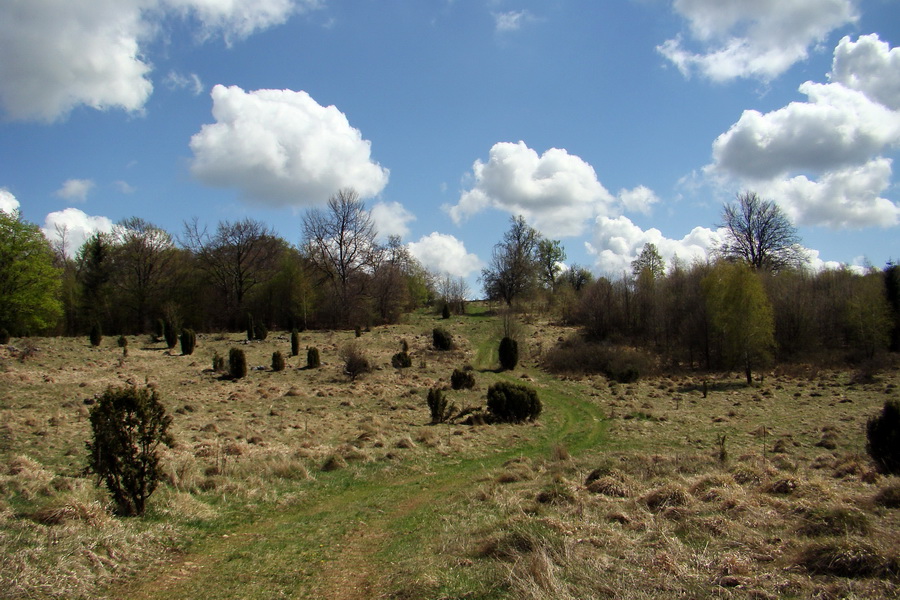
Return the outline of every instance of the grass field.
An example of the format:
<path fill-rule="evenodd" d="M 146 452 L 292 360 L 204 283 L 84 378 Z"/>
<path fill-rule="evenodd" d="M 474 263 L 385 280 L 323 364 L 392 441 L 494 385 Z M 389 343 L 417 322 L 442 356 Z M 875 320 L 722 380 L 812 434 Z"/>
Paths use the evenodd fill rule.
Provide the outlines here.
<path fill-rule="evenodd" d="M 754 388 L 743 386 L 741 374 L 711 376 L 704 398 L 702 374 L 684 372 L 622 386 L 600 376 L 555 378 L 539 369 L 540 354 L 571 332 L 539 321 L 522 327 L 520 365 L 514 372 L 497 372 L 498 322 L 484 311 L 445 321 L 428 314 L 411 315 L 405 323 L 364 332 L 306 332 L 300 345 L 320 348 L 322 368 L 305 370 L 305 348 L 282 373 L 270 370 L 272 351 L 290 352 L 288 335 L 274 331 L 265 342 L 248 343 L 238 334 L 201 334 L 194 355 L 184 357 L 145 337 L 129 337 L 127 358 L 111 336 L 92 349 L 85 338 L 31 339 L 37 350 L 23 362 L 17 358 L 28 341 L 13 340 L 0 357 L 0 598 L 563 598 L 886 598 L 900 595 L 900 480 L 878 475 L 865 452 L 865 422 L 900 390 L 896 365 L 869 382 L 857 382 L 853 373 L 800 367 L 770 372 Z M 155 385 L 173 419 L 174 447 L 165 450 L 166 481 L 151 498 L 147 516 L 127 519 L 112 516 L 106 492 L 84 473 L 90 402 L 109 385 Z M 537 422 L 521 425 L 431 424 L 424 396 L 432 386 L 448 386 L 453 368 L 473 367 L 476 388 L 446 393 L 458 408 L 482 406 L 488 385 L 503 378 L 537 388 L 545 409 Z M 213 353 L 226 356 L 231 346 L 246 349 L 251 370 L 246 378 L 231 382 L 211 370 Z M 356 340 L 377 368 L 352 382 L 343 374 L 338 351 Z M 437 325 L 451 330 L 458 347 L 446 353 L 431 349 L 431 329 Z M 401 372 L 389 364 L 406 339 L 414 364 Z"/>

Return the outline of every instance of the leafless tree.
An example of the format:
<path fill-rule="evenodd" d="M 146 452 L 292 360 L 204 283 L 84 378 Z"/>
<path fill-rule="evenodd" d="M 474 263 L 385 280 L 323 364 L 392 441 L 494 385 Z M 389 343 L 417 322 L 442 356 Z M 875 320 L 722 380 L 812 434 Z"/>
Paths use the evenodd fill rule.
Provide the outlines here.
<path fill-rule="evenodd" d="M 492 299 L 501 299 L 510 307 L 514 300 L 527 294 L 535 288 L 539 272 L 538 247 L 541 235 L 526 223 L 524 217 L 518 216 L 511 219 L 510 229 L 504 234 L 504 238 L 494 246 L 490 265 L 482 271 L 482 281 L 486 295 Z"/>
<path fill-rule="evenodd" d="M 358 301 L 365 289 L 369 279 L 381 259 L 381 249 L 376 242 L 377 233 L 370 214 L 365 208 L 356 191 L 352 189 L 342 189 L 328 199 L 327 210 L 312 209 L 305 214 L 303 222 L 304 245 L 313 264 L 334 292 L 339 320 L 344 324 L 348 324 Z"/>
<path fill-rule="evenodd" d="M 757 270 L 777 271 L 802 265 L 807 259 L 800 245 L 800 239 L 795 228 L 774 201 L 763 200 L 754 192 L 745 192 L 737 195 L 737 202 L 726 204 L 723 210 L 723 222 L 720 226 L 727 230 L 726 239 L 718 249 L 725 258 L 744 261 Z"/>

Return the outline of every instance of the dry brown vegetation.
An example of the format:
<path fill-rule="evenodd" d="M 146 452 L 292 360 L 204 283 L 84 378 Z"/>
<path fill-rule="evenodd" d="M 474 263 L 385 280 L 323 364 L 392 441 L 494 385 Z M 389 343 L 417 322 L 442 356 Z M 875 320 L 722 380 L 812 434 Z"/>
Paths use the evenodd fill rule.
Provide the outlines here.
<path fill-rule="evenodd" d="M 537 423 L 523 426 L 430 425 L 426 391 L 442 386 L 460 409 L 483 405 L 486 386 L 498 377 L 489 349 L 496 335 L 487 317 L 456 317 L 448 323 L 457 348 L 447 353 L 433 350 L 431 317 L 419 315 L 407 323 L 364 332 L 359 344 L 374 370 L 351 380 L 339 354 L 354 332 L 301 333 L 301 345 L 320 348 L 322 368 L 305 369 L 305 356 L 286 358 L 287 370 L 274 373 L 269 366 L 275 349 L 289 356 L 290 335 L 273 331 L 265 342 L 244 342 L 241 334 L 199 334 L 194 355 L 182 356 L 142 337 L 129 337 L 127 358 L 112 337 L 93 349 L 86 338 L 35 339 L 29 358 L 16 360 L 26 340 L 13 339 L 0 353 L 0 598 L 88 598 L 129 581 L 138 571 L 166 573 L 168 583 L 191 579 L 194 543 L 209 529 L 221 537 L 237 514 L 284 510 L 304 504 L 335 471 L 363 480 L 376 465 L 379 478 L 409 484 L 411 474 L 427 477 L 460 461 L 510 452 L 513 458 L 442 482 L 374 518 L 381 528 L 354 544 L 355 580 L 371 579 L 355 593 L 325 569 L 317 575 L 322 597 L 505 597 L 528 598 L 887 598 L 900 594 L 900 482 L 878 474 L 865 452 L 865 421 L 899 393 L 900 377 L 894 367 L 867 383 L 857 383 L 850 372 L 798 369 L 771 372 L 754 388 L 745 387 L 739 374 L 710 378 L 703 397 L 703 376 L 687 373 L 619 385 L 601 376 L 553 378 L 536 369 L 540 354 L 570 332 L 539 322 L 523 330 L 517 379 L 538 387 L 546 410 Z M 175 445 L 163 456 L 168 478 L 152 498 L 147 518 L 114 518 L 104 491 L 83 474 L 90 402 L 108 385 L 155 385 L 173 418 Z M 560 424 L 562 401 L 585 404 L 605 418 L 603 443 L 576 450 L 573 438 L 537 446 L 539 437 Z M 433 499 L 440 505 L 429 515 L 436 533 L 416 550 L 384 558 L 389 518 L 408 519 Z M 250 375 L 234 382 L 211 370 L 214 351 L 224 356 L 236 345 L 246 350 Z M 475 365 L 475 389 L 450 390 L 451 372 L 468 364 Z M 390 360 L 406 339 L 413 367 L 394 370 Z M 144 590 L 133 597 L 182 597 L 166 587 L 166 593 Z M 317 597 L 314 586 L 287 596 Z M 389 559 L 389 571 L 370 568 Z"/>

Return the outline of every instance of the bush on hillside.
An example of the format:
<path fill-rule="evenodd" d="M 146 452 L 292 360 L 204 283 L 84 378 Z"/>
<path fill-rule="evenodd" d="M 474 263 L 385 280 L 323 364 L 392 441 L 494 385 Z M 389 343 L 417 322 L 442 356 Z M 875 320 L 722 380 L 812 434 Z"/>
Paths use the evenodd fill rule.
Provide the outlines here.
<path fill-rule="evenodd" d="M 500 381 L 490 386 L 487 392 L 487 408 L 497 421 L 503 422 L 518 423 L 528 420 L 533 422 L 542 412 L 542 405 L 535 390 L 521 384 Z"/>
<path fill-rule="evenodd" d="M 299 333 L 296 328 L 292 330 L 291 337 L 291 356 L 298 356 L 299 354 L 300 342 L 299 337 Z"/>
<path fill-rule="evenodd" d="M 866 450 L 877 465 L 880 471 L 887 474 L 900 474 L 900 403 L 896 400 L 887 400 L 880 415 L 869 419 L 867 426 L 867 441 Z"/>
<path fill-rule="evenodd" d="M 100 346 L 102 339 L 102 333 L 101 328 L 99 324 L 95 323 L 91 328 L 89 335 L 89 339 L 91 346 L 96 347 Z"/>
<path fill-rule="evenodd" d="M 284 371 L 285 367 L 285 361 L 283 356 L 280 351 L 275 351 L 272 356 L 272 370 L 276 372 Z"/>
<path fill-rule="evenodd" d="M 184 329 L 181 334 L 180 339 L 181 349 L 182 355 L 189 355 L 193 354 L 196 344 L 196 333 L 191 329 Z"/>
<path fill-rule="evenodd" d="M 236 348 L 232 348 L 229 353 L 229 374 L 234 379 L 238 379 L 246 377 L 248 370 L 246 356 L 243 349 Z"/>
<path fill-rule="evenodd" d="M 501 341 L 498 350 L 499 359 L 502 370 L 514 370 L 518 362 L 518 346 L 517 341 L 509 337 L 504 337 Z"/>
<path fill-rule="evenodd" d="M 161 444 L 172 445 L 168 430 L 171 420 L 154 389 L 129 387 L 116 389 L 109 387 L 89 413 L 93 439 L 87 443 L 89 470 L 97 475 L 98 479 L 104 481 L 113 499 L 118 513 L 124 516 L 135 516 L 145 513 L 147 500 L 156 488 L 159 480 L 163 477 L 158 449 Z"/>
<path fill-rule="evenodd" d="M 368 358 L 359 344 L 352 342 L 346 345 L 341 349 L 340 356 L 344 363 L 344 372 L 353 380 L 363 374 L 371 371 L 371 366 Z"/>
<path fill-rule="evenodd" d="M 453 349 L 453 340 L 451 334 L 446 329 L 440 328 L 433 328 L 433 345 L 436 350 L 447 351 Z"/>
<path fill-rule="evenodd" d="M 310 347 L 307 351 L 307 369 L 316 369 L 320 367 L 320 357 L 319 350 L 315 347 Z"/>
<path fill-rule="evenodd" d="M 450 380 L 452 389 L 456 390 L 463 389 L 472 389 L 475 385 L 475 378 L 473 373 L 469 370 L 453 369 Z"/>
<path fill-rule="evenodd" d="M 392 366 L 397 369 L 409 368 L 412 366 L 412 362 L 411 358 L 407 352 L 402 351 L 393 355 L 391 361 Z"/>
<path fill-rule="evenodd" d="M 433 388 L 429 390 L 427 397 L 427 402 L 430 411 L 432 424 L 442 423 L 448 421 L 456 410 L 455 405 L 449 402 L 441 389 Z"/>

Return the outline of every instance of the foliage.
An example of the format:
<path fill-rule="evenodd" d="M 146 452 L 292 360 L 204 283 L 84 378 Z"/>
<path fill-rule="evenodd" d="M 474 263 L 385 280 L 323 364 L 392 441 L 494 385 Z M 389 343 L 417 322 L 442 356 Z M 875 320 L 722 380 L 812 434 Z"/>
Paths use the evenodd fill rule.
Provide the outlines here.
<path fill-rule="evenodd" d="M 351 342 L 344 345 L 340 352 L 340 357 L 344 363 L 344 372 L 353 380 L 363 374 L 371 371 L 371 366 L 368 358 L 361 346 L 355 342 Z"/>
<path fill-rule="evenodd" d="M 849 345 L 861 356 L 855 357 L 870 360 L 890 346 L 893 325 L 890 307 L 887 300 L 881 274 L 870 273 L 859 280 L 846 302 L 844 321 L 846 325 Z"/>
<path fill-rule="evenodd" d="M 239 379 L 247 376 L 248 369 L 247 362 L 245 353 L 243 349 L 235 348 L 231 348 L 229 352 L 229 373 L 232 379 Z"/>
<path fill-rule="evenodd" d="M 473 373 L 469 370 L 453 369 L 450 380 L 452 389 L 456 390 L 463 389 L 472 389 L 475 385 L 475 378 Z"/>
<path fill-rule="evenodd" d="M 520 423 L 527 420 L 532 421 L 538 417 L 542 410 L 542 405 L 535 390 L 525 385 L 501 381 L 489 386 L 487 393 L 487 409 L 500 422 Z"/>
<path fill-rule="evenodd" d="M 145 511 L 147 500 L 156 488 L 159 480 L 163 477 L 158 450 L 161 444 L 171 445 L 172 441 L 168 433 L 172 418 L 167 415 L 156 391 L 149 388 L 128 387 L 116 389 L 109 387 L 89 413 L 93 440 L 87 443 L 89 470 L 103 480 L 112 496 L 119 513 L 125 516 L 142 515 Z"/>
<path fill-rule="evenodd" d="M 57 296 L 61 286 L 60 271 L 53 265 L 53 251 L 38 226 L 25 222 L 17 211 L 10 213 L 0 210 L 0 326 L 15 334 L 22 334 L 34 330 L 45 329 L 55 324 L 62 312 L 62 307 Z"/>
<path fill-rule="evenodd" d="M 310 347 L 307 351 L 307 369 L 316 369 L 320 367 L 320 354 L 318 348 L 314 347 Z"/>
<path fill-rule="evenodd" d="M 443 423 L 449 420 L 453 415 L 456 410 L 454 405 L 448 401 L 442 390 L 438 388 L 431 388 L 428 393 L 427 398 L 427 402 L 430 412 L 433 424 Z"/>
<path fill-rule="evenodd" d="M 299 334 L 297 329 L 293 329 L 291 333 L 291 356 L 298 356 L 299 354 L 300 343 Z"/>
<path fill-rule="evenodd" d="M 482 270 L 482 280 L 486 296 L 491 299 L 504 301 L 510 307 L 514 300 L 526 295 L 534 289 L 538 275 L 538 243 L 541 235 L 526 223 L 523 216 L 512 217 L 510 229 L 504 235 L 503 239 L 494 246 L 491 261 L 488 267 Z"/>
<path fill-rule="evenodd" d="M 214 372 L 225 372 L 225 359 L 217 352 L 219 351 L 214 351 L 212 362 L 212 368 Z"/>
<path fill-rule="evenodd" d="M 256 340 L 262 341 L 266 340 L 268 334 L 268 330 L 264 324 L 260 323 L 254 326 L 254 335 Z"/>
<path fill-rule="evenodd" d="M 445 351 L 451 350 L 454 347 L 452 335 L 445 329 L 441 328 L 434 328 L 432 334 L 434 348 L 438 350 Z"/>
<path fill-rule="evenodd" d="M 769 360 L 774 346 L 774 320 L 771 306 L 759 277 L 750 267 L 742 263 L 731 263 L 723 262 L 716 265 L 711 273 L 702 282 L 712 322 L 722 337 L 726 357 L 735 365 L 741 365 L 744 369 L 748 385 L 752 384 L 752 371 L 756 366 Z"/>
<path fill-rule="evenodd" d="M 256 339 L 256 333 L 254 321 L 252 315 L 248 314 L 247 319 L 246 336 L 248 341 L 252 341 Z"/>
<path fill-rule="evenodd" d="M 191 329 L 183 329 L 180 337 L 181 351 L 183 355 L 189 355 L 193 354 L 196 344 L 196 333 Z"/>
<path fill-rule="evenodd" d="M 726 238 L 719 250 L 725 258 L 743 261 L 754 269 L 761 270 L 778 271 L 801 266 L 807 259 L 800 245 L 800 239 L 794 226 L 775 202 L 761 199 L 755 192 L 745 192 L 737 195 L 737 203 L 726 204 L 723 210 L 723 222 L 720 226 L 726 229 Z"/>
<path fill-rule="evenodd" d="M 102 339 L 102 333 L 100 325 L 98 323 L 94 323 L 91 328 L 89 335 L 90 346 L 97 347 L 101 345 Z"/>
<path fill-rule="evenodd" d="M 8 344 L 10 340 L 10 336 L 9 331 L 5 328 L 0 328 L 0 345 L 4 345 Z"/>
<path fill-rule="evenodd" d="M 498 352 L 501 368 L 505 370 L 514 370 L 518 362 L 518 345 L 517 341 L 509 337 L 503 337 L 499 345 Z"/>
<path fill-rule="evenodd" d="M 272 357 L 271 366 L 273 371 L 278 372 L 285 370 L 285 361 L 283 355 L 280 351 L 276 351 L 272 353 Z"/>
<path fill-rule="evenodd" d="M 900 475 L 900 401 L 890 400 L 885 403 L 881 414 L 868 420 L 867 425 L 867 441 L 866 450 L 882 472 L 896 475 Z"/>
<path fill-rule="evenodd" d="M 402 351 L 397 353 L 392 356 L 391 361 L 392 367 L 397 369 L 410 368 L 412 365 L 412 361 L 410 356 L 406 351 Z"/>
<path fill-rule="evenodd" d="M 538 270 L 538 278 L 542 286 L 546 289 L 551 291 L 555 291 L 559 274 L 562 270 L 562 265 L 567 257 L 566 253 L 559 240 L 552 240 L 544 238 L 540 238 L 537 245 L 536 258 Z"/>
<path fill-rule="evenodd" d="M 170 349 L 174 348 L 178 340 L 178 326 L 174 320 L 165 320 L 164 337 L 167 348 Z"/>
<path fill-rule="evenodd" d="M 444 302 L 442 310 L 442 318 L 446 320 L 450 318 L 451 314 L 449 303 Z"/>
<path fill-rule="evenodd" d="M 639 277 L 643 273 L 647 273 L 654 279 L 661 279 L 665 274 L 665 262 L 659 252 L 655 244 L 647 242 L 644 246 L 639 256 L 631 263 L 632 273 L 635 277 Z"/>

